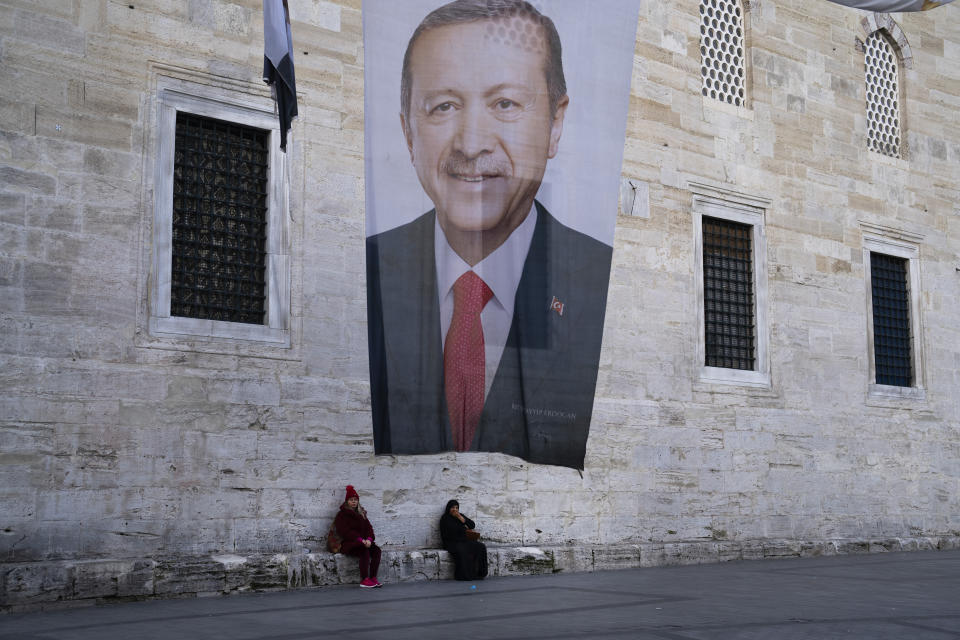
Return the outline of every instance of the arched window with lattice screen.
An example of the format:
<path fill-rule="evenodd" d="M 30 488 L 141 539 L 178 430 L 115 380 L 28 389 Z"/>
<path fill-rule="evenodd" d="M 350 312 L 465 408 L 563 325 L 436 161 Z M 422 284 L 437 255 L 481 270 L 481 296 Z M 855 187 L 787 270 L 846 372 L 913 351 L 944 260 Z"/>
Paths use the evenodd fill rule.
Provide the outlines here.
<path fill-rule="evenodd" d="M 700 42 L 702 85 L 702 95 L 735 106 L 745 106 L 745 90 L 744 15 L 740 0 L 700 0 Z"/>
<path fill-rule="evenodd" d="M 870 150 L 895 158 L 901 158 L 900 74 L 899 55 L 883 30 L 877 30 L 868 37 L 865 43 L 865 67 L 867 130 L 867 145 Z"/>

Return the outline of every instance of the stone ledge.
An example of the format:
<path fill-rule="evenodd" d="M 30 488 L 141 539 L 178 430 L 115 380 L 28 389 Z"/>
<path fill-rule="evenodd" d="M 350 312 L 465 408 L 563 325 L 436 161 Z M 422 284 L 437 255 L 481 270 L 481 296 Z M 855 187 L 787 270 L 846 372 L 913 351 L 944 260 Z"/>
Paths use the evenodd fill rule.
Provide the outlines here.
<path fill-rule="evenodd" d="M 304 553 L 250 554 L 179 555 L 140 559 L 65 560 L 0 564 L 0 613 L 99 604 L 118 601 L 201 596 L 359 583 L 356 558 L 326 552 Z M 773 558 L 822 556 L 907 551 L 960 549 L 960 536 L 877 539 L 850 539 L 819 541 L 763 540 L 731 541 L 707 541 L 569 546 L 488 546 L 490 576 L 500 576 L 579 572 Z M 453 578 L 453 562 L 444 550 L 390 548 L 384 550 L 379 577 L 385 583 Z"/>

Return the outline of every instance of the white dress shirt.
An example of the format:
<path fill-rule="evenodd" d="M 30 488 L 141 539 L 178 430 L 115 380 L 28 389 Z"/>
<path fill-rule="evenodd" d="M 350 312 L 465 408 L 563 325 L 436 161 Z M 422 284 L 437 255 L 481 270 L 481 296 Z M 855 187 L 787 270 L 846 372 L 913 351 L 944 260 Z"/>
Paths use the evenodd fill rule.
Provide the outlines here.
<path fill-rule="evenodd" d="M 516 293 L 535 229 L 537 217 L 536 205 L 533 205 L 529 214 L 500 247 L 471 268 L 450 246 L 437 219 L 435 223 L 435 253 L 442 339 L 444 345 L 454 311 L 454 296 L 452 288 L 459 277 L 470 269 L 483 280 L 492 291 L 493 296 L 481 312 L 485 349 L 485 400 L 488 395 L 499 364 L 512 323 Z"/>

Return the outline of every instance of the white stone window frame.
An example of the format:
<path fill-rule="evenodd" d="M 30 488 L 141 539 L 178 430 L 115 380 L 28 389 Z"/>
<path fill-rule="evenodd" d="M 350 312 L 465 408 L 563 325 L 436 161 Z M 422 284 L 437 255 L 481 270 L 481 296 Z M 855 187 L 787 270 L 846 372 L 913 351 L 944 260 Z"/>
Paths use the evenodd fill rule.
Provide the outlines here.
<path fill-rule="evenodd" d="M 255 95 L 239 94 L 217 87 L 170 78 L 159 77 L 156 90 L 157 124 L 154 178 L 153 244 L 149 293 L 149 332 L 151 336 L 210 341 L 224 340 L 266 344 L 290 348 L 291 270 L 289 211 L 289 174 L 286 154 L 280 150 L 279 124 L 270 99 L 259 100 Z M 170 316 L 174 148 L 177 112 L 186 112 L 270 131 L 267 212 L 266 264 L 266 322 L 262 325 Z"/>
<path fill-rule="evenodd" d="M 696 361 L 699 382 L 767 389 L 771 388 L 768 312 L 769 300 L 765 214 L 771 202 L 767 199 L 719 187 L 692 182 L 687 185 L 693 195 L 694 271 L 697 320 Z M 755 362 L 753 371 L 706 366 L 704 285 L 703 264 L 703 233 L 702 220 L 704 216 L 712 217 L 750 225 L 752 230 L 753 280 L 755 307 Z"/>
<path fill-rule="evenodd" d="M 868 354 L 868 396 L 876 398 L 897 398 L 917 400 L 924 400 L 926 395 L 924 380 L 922 326 L 920 298 L 920 243 L 923 237 L 916 234 L 862 223 L 863 235 L 862 245 L 865 281 L 866 323 Z M 879 253 L 907 260 L 907 279 L 910 309 L 911 353 L 913 379 L 911 387 L 876 384 L 872 287 L 871 252 Z"/>

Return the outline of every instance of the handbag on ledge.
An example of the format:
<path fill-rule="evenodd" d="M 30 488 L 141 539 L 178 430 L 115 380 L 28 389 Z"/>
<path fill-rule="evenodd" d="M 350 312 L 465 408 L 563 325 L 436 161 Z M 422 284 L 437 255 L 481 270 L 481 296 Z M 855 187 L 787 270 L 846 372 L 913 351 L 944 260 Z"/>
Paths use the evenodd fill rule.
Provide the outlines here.
<path fill-rule="evenodd" d="M 472 529 L 468 529 L 465 531 L 467 540 L 478 541 L 481 537 L 479 533 Z"/>

